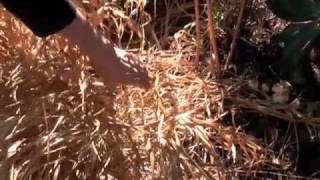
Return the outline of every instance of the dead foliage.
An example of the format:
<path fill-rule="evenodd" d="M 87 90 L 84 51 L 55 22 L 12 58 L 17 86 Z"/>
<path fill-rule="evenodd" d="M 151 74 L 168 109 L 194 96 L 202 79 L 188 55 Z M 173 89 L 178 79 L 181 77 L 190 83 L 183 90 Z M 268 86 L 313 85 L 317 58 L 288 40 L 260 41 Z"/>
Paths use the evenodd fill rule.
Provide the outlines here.
<path fill-rule="evenodd" d="M 147 91 L 133 87 L 120 87 L 114 91 L 109 90 L 93 72 L 88 59 L 80 54 L 77 48 L 70 45 L 59 37 L 53 36 L 43 39 L 36 38 L 18 21 L 1 8 L 0 41 L 0 129 L 1 134 L 0 159 L 0 177 L 12 179 L 129 179 L 220 179 L 252 177 L 298 177 L 286 172 L 290 164 L 286 156 L 279 156 L 264 144 L 262 140 L 248 134 L 235 121 L 236 111 L 241 108 L 251 109 L 267 115 L 290 121 L 307 119 L 307 117 L 292 110 L 289 105 L 275 106 L 266 101 L 243 97 L 239 92 L 247 90 L 245 82 L 242 78 L 234 77 L 226 79 L 220 78 L 219 59 L 227 58 L 226 53 L 217 52 L 218 45 L 223 46 L 222 42 L 217 45 L 215 41 L 227 33 L 227 26 L 233 31 L 234 27 L 229 26 L 227 21 L 235 18 L 225 19 L 221 17 L 235 16 L 231 12 L 231 8 L 241 9 L 240 3 L 232 4 L 228 1 L 221 1 L 219 5 L 213 3 L 214 11 L 221 12 L 220 16 L 210 20 L 209 24 L 216 26 L 207 33 L 206 11 L 203 7 L 199 9 L 200 22 L 194 23 L 193 1 L 163 1 L 166 12 L 161 9 L 146 10 L 150 6 L 160 7 L 159 2 L 135 1 L 112 1 L 94 0 L 92 1 L 76 1 L 83 11 L 87 13 L 92 25 L 119 46 L 132 49 L 146 64 L 153 79 L 153 87 Z M 201 57 L 208 61 L 202 61 L 196 71 L 193 63 L 196 56 L 196 44 L 202 45 Z M 224 122 L 225 117 L 231 115 L 233 124 L 227 126 Z M 195 39 L 196 25 L 202 34 Z M 188 17 L 185 23 L 178 22 L 180 17 Z M 313 119 L 307 123 L 316 123 L 318 119 Z M 239 31 L 239 24 L 234 31 Z M 204 54 L 204 50 L 209 48 L 208 52 Z"/>

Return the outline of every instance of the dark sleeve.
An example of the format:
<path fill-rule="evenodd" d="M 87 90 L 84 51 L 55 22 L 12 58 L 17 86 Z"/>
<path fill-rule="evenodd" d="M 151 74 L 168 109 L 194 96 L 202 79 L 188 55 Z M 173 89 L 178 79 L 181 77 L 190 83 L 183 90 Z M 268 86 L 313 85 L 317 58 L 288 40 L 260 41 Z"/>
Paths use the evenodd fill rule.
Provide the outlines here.
<path fill-rule="evenodd" d="M 61 30 L 66 26 L 71 23 L 76 16 L 75 10 L 74 9 L 67 0 L 0 0 L 6 9 L 12 13 L 17 17 L 27 26 L 32 30 L 35 35 L 42 37 L 55 33 Z"/>

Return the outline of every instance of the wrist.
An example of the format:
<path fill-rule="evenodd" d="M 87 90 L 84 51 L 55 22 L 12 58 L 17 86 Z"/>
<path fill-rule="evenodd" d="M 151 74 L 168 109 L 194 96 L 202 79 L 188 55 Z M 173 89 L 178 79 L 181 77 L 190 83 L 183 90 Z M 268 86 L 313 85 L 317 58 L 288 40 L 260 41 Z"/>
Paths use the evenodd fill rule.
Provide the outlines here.
<path fill-rule="evenodd" d="M 81 52 L 85 54 L 90 56 L 92 59 L 92 56 L 99 56 L 102 52 L 106 52 L 103 54 L 109 54 L 109 56 L 113 54 L 115 54 L 112 44 L 103 42 L 102 36 L 100 37 L 94 30 L 82 17 L 79 16 L 73 20 L 73 22 L 66 27 L 61 31 L 58 34 L 62 36 L 67 39 L 71 43 L 75 44 L 79 47 Z"/>

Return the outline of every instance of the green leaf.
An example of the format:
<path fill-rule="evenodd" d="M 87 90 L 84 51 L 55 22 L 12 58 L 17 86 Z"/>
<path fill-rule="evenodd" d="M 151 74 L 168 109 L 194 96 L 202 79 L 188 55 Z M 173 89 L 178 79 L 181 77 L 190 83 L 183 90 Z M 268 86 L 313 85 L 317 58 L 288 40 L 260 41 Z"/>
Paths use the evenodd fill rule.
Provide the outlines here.
<path fill-rule="evenodd" d="M 290 24 L 280 35 L 279 42 L 282 47 L 283 45 L 283 56 L 282 63 L 283 67 L 279 67 L 286 73 L 289 73 L 292 78 L 300 82 L 303 77 L 297 77 L 303 75 L 302 70 L 306 53 L 308 49 L 310 44 L 314 39 L 320 35 L 320 24 L 317 22 L 311 22 L 309 23 Z"/>
<path fill-rule="evenodd" d="M 320 24 L 317 22 L 311 22 L 309 23 L 290 24 L 282 33 L 281 33 L 279 38 L 279 42 L 284 48 L 284 50 L 283 55 L 285 59 L 291 60 L 292 63 L 297 64 L 299 61 L 303 56 L 305 51 L 304 51 L 308 44 L 314 39 L 318 36 L 320 35 Z"/>
<path fill-rule="evenodd" d="M 320 15 L 320 5 L 319 1 L 313 0 L 267 0 L 267 3 L 270 9 L 279 17 L 286 20 L 297 22 L 312 20 L 316 18 Z"/>

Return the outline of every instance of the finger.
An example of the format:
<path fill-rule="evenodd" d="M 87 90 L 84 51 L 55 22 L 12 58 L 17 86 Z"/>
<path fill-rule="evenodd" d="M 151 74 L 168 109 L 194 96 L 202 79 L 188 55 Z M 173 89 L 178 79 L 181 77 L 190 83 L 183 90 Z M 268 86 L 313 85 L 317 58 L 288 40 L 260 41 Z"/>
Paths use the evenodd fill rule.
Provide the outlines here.
<path fill-rule="evenodd" d="M 141 88 L 148 89 L 151 87 L 151 82 L 150 84 L 151 79 L 149 77 L 147 73 L 137 73 L 129 75 L 128 75 L 125 81 L 126 84 L 128 84 L 141 87 Z"/>
<path fill-rule="evenodd" d="M 138 77 L 140 78 L 136 78 L 132 81 L 131 81 L 133 85 L 138 86 L 145 89 L 149 89 L 151 86 L 150 79 L 145 77 Z"/>

